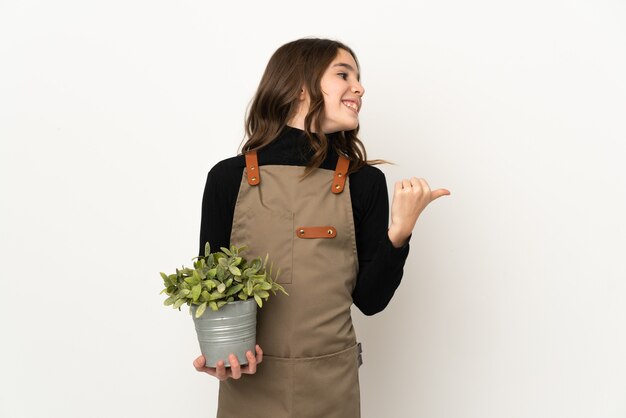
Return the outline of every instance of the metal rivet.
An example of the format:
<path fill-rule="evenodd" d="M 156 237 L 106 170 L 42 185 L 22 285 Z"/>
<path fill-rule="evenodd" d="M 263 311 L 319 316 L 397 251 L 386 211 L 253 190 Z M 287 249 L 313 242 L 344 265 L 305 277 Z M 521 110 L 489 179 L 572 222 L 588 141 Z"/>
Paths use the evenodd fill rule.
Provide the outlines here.
<path fill-rule="evenodd" d="M 251 181 L 252 179 L 252 181 L 256 181 L 256 177 L 252 177 Z"/>
<path fill-rule="evenodd" d="M 338 189 L 336 190 L 340 189 L 341 186 L 338 184 L 336 184 L 335 187 L 335 189 Z"/>
<path fill-rule="evenodd" d="M 301 232 L 299 233 L 303 235 L 305 232 L 302 228 L 299 232 Z"/>
<path fill-rule="evenodd" d="M 342 177 L 342 173 L 338 173 L 338 177 Z"/>
<path fill-rule="evenodd" d="M 251 166 L 250 169 L 253 170 L 256 168 L 253 166 Z"/>
<path fill-rule="evenodd" d="M 332 235 L 333 234 L 333 230 L 330 229 L 327 231 L 329 235 Z"/>

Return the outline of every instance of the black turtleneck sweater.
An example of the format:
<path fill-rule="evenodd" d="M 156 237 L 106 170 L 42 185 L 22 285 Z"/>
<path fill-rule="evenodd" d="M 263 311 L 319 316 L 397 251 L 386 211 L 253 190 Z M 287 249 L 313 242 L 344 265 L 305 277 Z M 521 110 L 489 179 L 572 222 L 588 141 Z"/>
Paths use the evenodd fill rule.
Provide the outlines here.
<path fill-rule="evenodd" d="M 354 219 L 359 270 L 355 288 L 352 295 L 354 304 L 366 315 L 373 315 L 383 310 L 391 299 L 402 278 L 404 265 L 409 252 L 409 242 L 412 234 L 402 248 L 394 248 L 388 236 L 389 206 L 387 185 L 384 173 L 376 167 L 368 165 L 349 175 L 349 187 Z M 245 156 L 239 155 L 219 162 L 209 171 L 203 196 L 199 255 L 204 255 L 204 244 L 208 241 L 213 251 L 221 247 L 230 247 L 230 240 L 234 211 L 245 164 Z M 312 153 L 304 131 L 287 125 L 277 138 L 257 152 L 259 166 L 268 165 L 283 165 L 306 166 Z M 335 170 L 338 157 L 335 151 L 329 146 L 328 154 L 320 169 Z M 338 133 L 327 135 L 331 142 Z"/>

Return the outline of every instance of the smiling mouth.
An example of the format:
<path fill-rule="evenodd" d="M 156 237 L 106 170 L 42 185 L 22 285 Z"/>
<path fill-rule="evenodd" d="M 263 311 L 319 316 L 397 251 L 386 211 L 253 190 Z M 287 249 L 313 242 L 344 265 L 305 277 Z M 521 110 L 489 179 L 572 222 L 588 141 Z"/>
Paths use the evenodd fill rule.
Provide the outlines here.
<path fill-rule="evenodd" d="M 342 104 L 354 112 L 358 114 L 357 105 L 356 103 L 352 102 L 350 102 L 342 101 Z"/>

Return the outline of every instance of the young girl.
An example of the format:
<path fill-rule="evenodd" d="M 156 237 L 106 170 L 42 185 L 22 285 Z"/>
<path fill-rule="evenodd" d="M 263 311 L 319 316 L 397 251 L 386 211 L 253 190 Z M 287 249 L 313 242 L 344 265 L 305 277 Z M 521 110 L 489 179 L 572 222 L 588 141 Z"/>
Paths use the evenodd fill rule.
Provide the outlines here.
<path fill-rule="evenodd" d="M 256 93 L 246 121 L 247 142 L 243 145 L 242 154 L 219 162 L 209 171 L 203 198 L 200 243 L 200 256 L 208 240 L 212 248 L 248 245 L 247 258 L 268 254 L 281 272 L 278 280 L 290 295 L 278 294 L 258 311 L 256 353 L 247 352 L 247 360 L 229 356 L 230 367 L 225 367 L 223 360 L 206 368 L 203 355 L 194 360 L 195 368 L 220 379 L 218 418 L 321 418 L 360 418 L 360 396 L 358 374 L 361 356 L 350 314 L 352 302 L 366 315 L 376 314 L 386 307 L 400 282 L 413 228 L 420 213 L 434 199 L 451 193 L 445 189 L 431 191 L 425 180 L 414 177 L 396 182 L 389 225 L 389 206 L 385 175 L 374 165 L 385 161 L 368 161 L 363 144 L 357 137 L 364 89 L 360 82 L 360 70 L 355 53 L 344 44 L 333 40 L 304 38 L 282 45 L 271 57 Z"/>

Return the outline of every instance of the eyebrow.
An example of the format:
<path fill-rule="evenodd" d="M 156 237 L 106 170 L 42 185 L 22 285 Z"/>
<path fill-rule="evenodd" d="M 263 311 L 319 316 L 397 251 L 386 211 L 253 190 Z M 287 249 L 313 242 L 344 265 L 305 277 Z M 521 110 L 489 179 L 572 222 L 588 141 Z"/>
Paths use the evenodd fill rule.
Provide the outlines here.
<path fill-rule="evenodd" d="M 339 67 L 344 67 L 356 73 L 356 71 L 350 64 L 344 63 L 338 63 L 332 66 L 335 67 L 341 66 Z M 357 80 L 360 81 L 360 74 L 357 73 Z"/>

